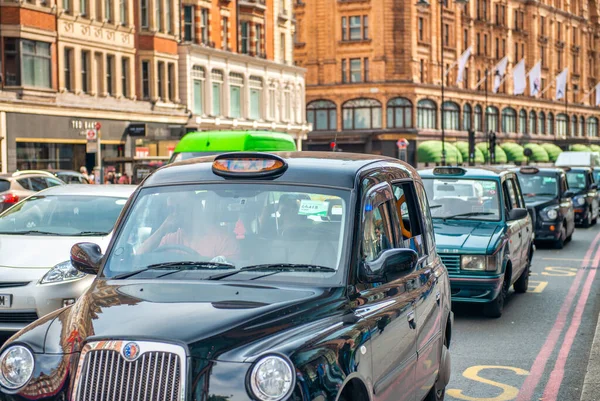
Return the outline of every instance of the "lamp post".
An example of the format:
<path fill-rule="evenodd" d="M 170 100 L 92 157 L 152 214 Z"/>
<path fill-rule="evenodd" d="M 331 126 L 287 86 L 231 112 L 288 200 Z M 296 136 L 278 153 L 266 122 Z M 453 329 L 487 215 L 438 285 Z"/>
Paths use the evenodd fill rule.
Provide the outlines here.
<path fill-rule="evenodd" d="M 439 15 L 440 21 L 440 39 L 439 43 L 440 51 L 440 66 L 441 88 L 441 103 L 440 107 L 441 113 L 441 125 L 442 147 L 442 154 L 441 159 L 442 165 L 446 165 L 445 136 L 444 104 L 445 100 L 445 76 L 446 74 L 444 60 L 444 22 L 443 15 L 444 9 L 448 4 L 448 0 L 436 0 L 440 6 L 440 11 Z M 416 6 L 420 9 L 425 10 L 432 6 L 428 0 L 418 0 Z M 463 5 L 467 4 L 469 0 L 455 0 L 455 4 Z"/>

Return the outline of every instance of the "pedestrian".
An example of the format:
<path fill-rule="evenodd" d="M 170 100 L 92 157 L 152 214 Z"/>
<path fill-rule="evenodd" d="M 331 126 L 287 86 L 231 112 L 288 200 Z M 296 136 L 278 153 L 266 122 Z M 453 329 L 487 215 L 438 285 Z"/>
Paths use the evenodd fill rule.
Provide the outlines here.
<path fill-rule="evenodd" d="M 104 184 L 115 184 L 114 173 L 112 172 L 108 172 L 105 177 L 105 179 Z"/>
<path fill-rule="evenodd" d="M 130 184 L 130 181 L 128 176 L 126 172 L 123 172 L 120 178 L 119 179 L 118 184 L 123 184 L 125 185 Z"/>

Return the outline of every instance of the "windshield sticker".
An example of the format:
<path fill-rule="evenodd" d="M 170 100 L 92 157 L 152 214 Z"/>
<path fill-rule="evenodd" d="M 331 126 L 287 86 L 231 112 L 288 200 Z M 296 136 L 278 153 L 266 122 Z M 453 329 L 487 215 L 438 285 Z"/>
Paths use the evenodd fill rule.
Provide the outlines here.
<path fill-rule="evenodd" d="M 309 200 L 303 199 L 301 202 L 300 207 L 298 213 L 299 215 L 310 216 L 327 216 L 328 211 L 329 207 L 329 202 Z"/>
<path fill-rule="evenodd" d="M 115 203 L 117 205 L 125 205 L 127 201 L 126 199 L 118 199 L 120 200 L 116 200 Z"/>

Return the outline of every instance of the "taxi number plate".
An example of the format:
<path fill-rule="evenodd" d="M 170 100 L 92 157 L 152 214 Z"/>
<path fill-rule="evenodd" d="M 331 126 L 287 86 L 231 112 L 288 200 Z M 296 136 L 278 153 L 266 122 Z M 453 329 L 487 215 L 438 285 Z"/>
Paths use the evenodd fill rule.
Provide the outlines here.
<path fill-rule="evenodd" d="M 9 308 L 12 306 L 12 295 L 8 294 L 0 294 L 0 309 L 4 309 Z"/>

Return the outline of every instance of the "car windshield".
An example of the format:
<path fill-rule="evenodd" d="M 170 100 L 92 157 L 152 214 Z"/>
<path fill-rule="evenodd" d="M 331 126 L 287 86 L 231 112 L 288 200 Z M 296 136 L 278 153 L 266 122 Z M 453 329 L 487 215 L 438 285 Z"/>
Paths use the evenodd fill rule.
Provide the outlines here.
<path fill-rule="evenodd" d="M 600 170 L 594 170 L 594 180 L 596 183 L 600 183 Z"/>
<path fill-rule="evenodd" d="M 218 154 L 223 152 L 180 152 L 182 153 L 177 153 L 172 156 L 170 160 L 171 163 L 174 162 L 195 158 L 214 155 Z"/>
<path fill-rule="evenodd" d="M 186 185 L 149 188 L 143 189 L 132 207 L 107 260 L 103 273 L 106 277 L 125 276 L 129 273 L 158 266 L 194 270 L 194 278 L 204 279 L 217 273 L 206 270 L 215 269 L 240 269 L 258 266 L 321 266 L 321 273 L 294 270 L 286 273 L 298 275 L 332 275 L 340 267 L 346 239 L 347 211 L 350 192 L 325 188 L 262 184 Z"/>
<path fill-rule="evenodd" d="M 586 177 L 585 173 L 579 172 L 567 172 L 567 179 L 569 187 L 570 188 L 576 190 L 584 190 L 587 188 Z"/>
<path fill-rule="evenodd" d="M 519 174 L 518 176 L 522 192 L 525 198 L 531 198 L 541 196 L 554 197 L 558 196 L 558 181 L 556 176 L 548 176 L 528 174 Z"/>
<path fill-rule="evenodd" d="M 480 180 L 448 178 L 441 179 L 437 178 L 424 178 L 423 181 L 431 209 L 432 217 L 445 219 L 450 218 L 459 218 L 463 219 L 497 221 L 500 219 L 500 214 L 498 190 L 498 186 L 496 181 L 488 180 Z"/>
<path fill-rule="evenodd" d="M 23 201 L 0 215 L 0 234 L 27 235 L 87 236 L 92 235 L 102 236 L 111 232 L 118 217 L 127 201 L 127 198 L 115 197 L 64 195 L 33 196 Z"/>

